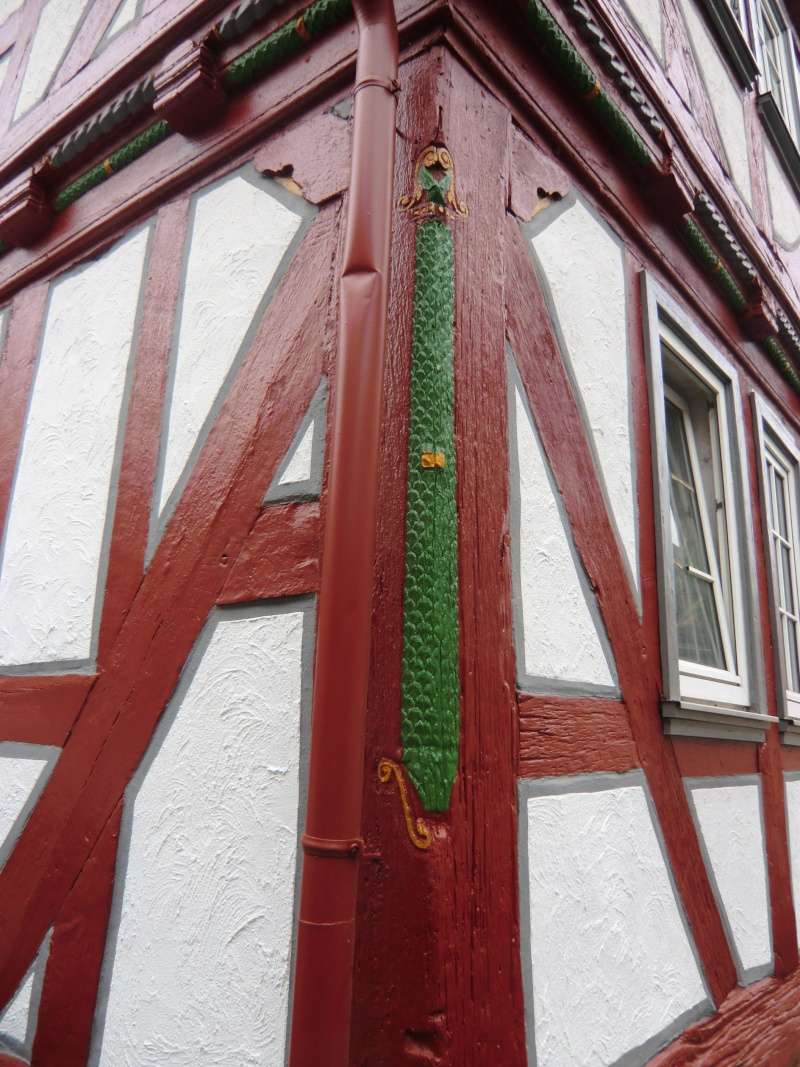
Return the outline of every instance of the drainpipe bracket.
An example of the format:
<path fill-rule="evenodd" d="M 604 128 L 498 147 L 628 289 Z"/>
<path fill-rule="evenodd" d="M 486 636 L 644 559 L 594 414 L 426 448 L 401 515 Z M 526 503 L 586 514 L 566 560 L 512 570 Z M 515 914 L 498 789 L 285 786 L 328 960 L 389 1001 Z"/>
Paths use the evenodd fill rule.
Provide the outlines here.
<path fill-rule="evenodd" d="M 301 841 L 304 853 L 327 859 L 357 859 L 364 846 L 364 842 L 362 838 L 350 839 L 340 839 L 322 838 L 303 833 Z"/>

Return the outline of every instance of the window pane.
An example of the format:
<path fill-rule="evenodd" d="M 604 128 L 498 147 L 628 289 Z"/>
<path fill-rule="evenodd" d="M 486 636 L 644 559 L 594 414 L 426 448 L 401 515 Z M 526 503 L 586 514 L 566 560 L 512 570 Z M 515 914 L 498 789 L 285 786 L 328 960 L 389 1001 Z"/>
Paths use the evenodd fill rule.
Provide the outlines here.
<path fill-rule="evenodd" d="M 792 579 L 792 564 L 790 551 L 784 544 L 779 544 L 781 567 L 783 579 L 783 583 L 784 603 L 782 607 L 791 614 L 795 614 L 795 610 Z"/>
<path fill-rule="evenodd" d="M 668 453 L 668 460 L 670 472 L 673 476 L 681 479 L 685 484 L 693 485 L 693 480 L 686 439 L 682 413 L 678 407 L 667 399 L 665 404 L 667 427 Z"/>
<path fill-rule="evenodd" d="M 781 535 L 788 540 L 789 536 L 786 506 L 786 485 L 784 477 L 775 469 L 776 507 L 775 517 L 777 522 L 777 528 Z"/>
<path fill-rule="evenodd" d="M 708 561 L 704 543 L 696 494 L 673 478 L 671 482 L 673 521 L 673 531 L 676 527 L 680 541 L 674 544 L 676 561 L 686 566 L 691 566 L 708 574 Z"/>
<path fill-rule="evenodd" d="M 668 449 L 668 460 L 670 472 L 672 522 L 675 561 L 708 573 L 708 562 L 693 475 L 691 469 L 683 417 L 679 408 L 667 399 L 666 406 Z"/>
<path fill-rule="evenodd" d="M 676 606 L 679 655 L 681 659 L 722 669 L 726 667 L 719 622 L 694 477 L 692 469 L 683 414 L 674 403 L 665 400 L 671 492 L 671 513 L 675 570 Z M 709 576 L 704 578 L 689 571 L 690 567 Z"/>
<path fill-rule="evenodd" d="M 712 586 L 710 582 L 696 576 L 676 564 L 675 579 L 679 658 L 721 669 L 726 667 Z"/>

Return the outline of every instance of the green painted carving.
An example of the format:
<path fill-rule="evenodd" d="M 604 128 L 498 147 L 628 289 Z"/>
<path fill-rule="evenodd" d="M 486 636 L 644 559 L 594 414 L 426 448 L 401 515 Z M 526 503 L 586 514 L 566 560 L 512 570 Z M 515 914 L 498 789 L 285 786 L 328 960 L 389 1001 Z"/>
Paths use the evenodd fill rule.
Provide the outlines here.
<path fill-rule="evenodd" d="M 430 218 L 417 227 L 406 524 L 406 554 L 402 696 L 402 736 L 405 766 L 426 810 L 447 811 L 457 769 L 460 729 L 457 539 L 453 361 L 454 267 L 452 234 L 444 223 Z M 440 192 L 448 191 L 432 177 Z"/>
<path fill-rule="evenodd" d="M 688 215 L 683 218 L 683 233 L 689 247 L 697 260 L 711 275 L 725 300 L 734 311 L 741 312 L 747 308 L 748 304 L 746 296 L 693 219 Z"/>
<path fill-rule="evenodd" d="M 166 121 L 161 120 L 152 124 L 114 152 L 103 162 L 86 171 L 57 194 L 52 206 L 56 212 L 62 211 L 93 188 L 105 181 L 114 173 L 122 169 L 144 154 L 172 133 L 170 126 Z"/>
<path fill-rule="evenodd" d="M 580 96 L 604 128 L 611 134 L 633 161 L 643 166 L 656 166 L 655 161 L 643 140 L 622 112 L 600 86 L 595 73 L 583 59 L 567 36 L 547 9 L 539 0 L 528 0 L 527 15 L 529 29 L 548 64 L 574 94 Z"/>
<path fill-rule="evenodd" d="M 792 386 L 796 392 L 800 392 L 800 378 L 792 362 L 777 337 L 770 337 L 764 343 L 764 348 L 772 361 L 781 373 Z"/>
<path fill-rule="evenodd" d="M 235 91 L 272 69 L 351 14 L 351 0 L 316 0 L 306 10 L 280 27 L 262 41 L 258 42 L 230 63 L 224 73 L 222 81 L 226 90 Z"/>

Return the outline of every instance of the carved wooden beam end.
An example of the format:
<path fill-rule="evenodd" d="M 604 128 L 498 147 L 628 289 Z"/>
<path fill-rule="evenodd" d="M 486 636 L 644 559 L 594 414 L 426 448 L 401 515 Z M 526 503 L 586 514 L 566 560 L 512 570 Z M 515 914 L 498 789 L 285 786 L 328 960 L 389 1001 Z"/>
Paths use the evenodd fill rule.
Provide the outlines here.
<path fill-rule="evenodd" d="M 659 217 L 666 221 L 676 221 L 694 210 L 694 195 L 688 179 L 675 165 L 673 159 L 668 159 L 661 168 L 652 170 L 650 184 L 652 204 Z"/>
<path fill-rule="evenodd" d="M 759 292 L 756 298 L 752 301 L 742 313 L 741 320 L 745 334 L 751 340 L 761 343 L 765 342 L 768 338 L 778 333 L 778 322 L 773 312 L 767 305 Z"/>
<path fill-rule="evenodd" d="M 226 108 L 227 98 L 220 81 L 217 57 L 206 41 L 196 42 L 189 41 L 177 48 L 166 58 L 155 80 L 155 98 L 153 109 L 158 118 L 165 119 L 175 131 L 189 137 L 197 136 L 218 121 Z"/>
<path fill-rule="evenodd" d="M 0 193 L 0 241 L 12 247 L 29 247 L 36 244 L 49 228 L 53 217 L 53 213 L 45 187 L 39 174 L 30 171 L 4 188 Z"/>

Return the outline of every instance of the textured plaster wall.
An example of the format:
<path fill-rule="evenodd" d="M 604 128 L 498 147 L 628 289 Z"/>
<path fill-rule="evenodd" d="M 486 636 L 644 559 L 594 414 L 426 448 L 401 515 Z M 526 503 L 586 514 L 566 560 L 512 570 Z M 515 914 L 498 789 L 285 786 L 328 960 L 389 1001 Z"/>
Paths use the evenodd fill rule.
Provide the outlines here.
<path fill-rule="evenodd" d="M 327 380 L 324 376 L 296 431 L 289 449 L 276 470 L 265 497 L 265 504 L 280 500 L 318 497 L 321 491 L 326 427 Z"/>
<path fill-rule="evenodd" d="M 552 297 L 555 314 L 586 415 L 611 509 L 636 587 L 638 588 L 638 564 L 635 479 L 632 460 L 631 419 L 625 282 L 622 247 L 603 224 L 579 200 L 533 237 L 533 244 Z"/>
<path fill-rule="evenodd" d="M 107 31 L 106 38 L 109 39 L 114 36 L 133 22 L 137 14 L 138 0 L 122 0 Z"/>
<path fill-rule="evenodd" d="M 719 48 L 705 26 L 701 16 L 692 0 L 680 0 L 701 74 L 704 80 L 719 132 L 729 163 L 729 172 L 739 191 L 748 203 L 752 202 L 746 130 L 742 96 L 729 71 Z"/>
<path fill-rule="evenodd" d="M 524 795 L 521 832 L 527 832 L 527 865 L 523 857 L 523 916 L 529 920 L 530 941 L 523 947 L 523 962 L 532 992 L 532 1016 L 535 1050 L 537 1067 L 606 1067 L 634 1048 L 642 1052 L 630 1062 L 642 1063 L 690 1019 L 708 1010 L 707 996 L 655 829 L 640 772 L 623 776 L 588 776 L 535 783 L 536 795 Z"/>
<path fill-rule="evenodd" d="M 3 85 L 8 69 L 11 57 L 11 51 L 9 50 L 2 55 L 0 55 L 0 92 L 2 89 Z"/>
<path fill-rule="evenodd" d="M 628 6 L 644 35 L 659 58 L 663 60 L 663 32 L 662 23 L 661 0 L 628 0 Z"/>
<path fill-rule="evenodd" d="M 51 934 L 49 931 L 34 961 L 15 994 L 0 1014 L 0 1048 L 30 1058 L 42 984 L 49 949 Z"/>
<path fill-rule="evenodd" d="M 0 746 L 0 868 L 5 862 L 38 794 L 44 786 L 54 763 L 58 750 L 50 747 L 3 742 Z"/>
<path fill-rule="evenodd" d="M 240 175 L 234 175 L 201 194 L 195 202 L 185 272 L 185 280 L 162 456 L 163 467 L 158 497 L 158 511 L 162 513 L 188 462 L 206 420 L 212 410 L 265 293 L 303 219 L 268 192 L 265 184 L 260 188 Z"/>
<path fill-rule="evenodd" d="M 307 427 L 292 453 L 280 479 L 277 484 L 283 486 L 293 483 L 310 480 L 311 474 L 312 448 L 314 428 L 313 422 Z"/>
<path fill-rule="evenodd" d="M 740 977 L 751 980 L 771 970 L 772 952 L 764 843 L 759 783 L 747 779 L 733 785 L 730 779 L 688 779 L 687 785 L 708 866 L 740 966 Z"/>
<path fill-rule="evenodd" d="M 764 145 L 767 184 L 774 237 L 786 246 L 793 246 L 800 238 L 800 209 L 797 198 L 786 177 L 782 166 L 765 137 L 761 139 Z"/>
<path fill-rule="evenodd" d="M 21 7 L 24 0 L 0 0 L 0 26 L 12 14 Z"/>
<path fill-rule="evenodd" d="M 789 841 L 793 899 L 796 917 L 798 921 L 798 938 L 800 942 L 800 777 L 785 775 L 785 786 Z"/>
<path fill-rule="evenodd" d="M 92 656 L 94 619 L 120 422 L 149 231 L 140 230 L 97 260 L 53 283 L 37 370 L 10 506 L 0 566 L 0 663 L 5 666 L 82 661 Z"/>
<path fill-rule="evenodd" d="M 113 932 L 109 935 L 90 1063 L 104 1067 L 274 1067 L 283 1064 L 290 982 L 301 757 L 301 700 L 310 612 L 301 610 L 294 608 L 267 614 L 252 608 L 218 612 L 206 628 L 142 766 L 125 797 L 125 830 L 115 886 Z"/>
<path fill-rule="evenodd" d="M 511 396 L 512 425 L 516 423 L 516 463 L 512 463 L 512 496 L 516 497 L 517 527 L 512 533 L 517 583 L 517 623 L 521 623 L 522 634 L 517 633 L 518 656 L 523 662 L 525 676 L 561 682 L 608 686 L 615 684 L 577 569 L 565 528 L 566 517 L 562 515 L 551 484 L 546 460 L 526 403 L 516 385 Z"/>
<path fill-rule="evenodd" d="M 87 5 L 85 0 L 49 0 L 39 17 L 15 109 L 15 119 L 23 114 L 43 96 L 65 53 Z"/>

